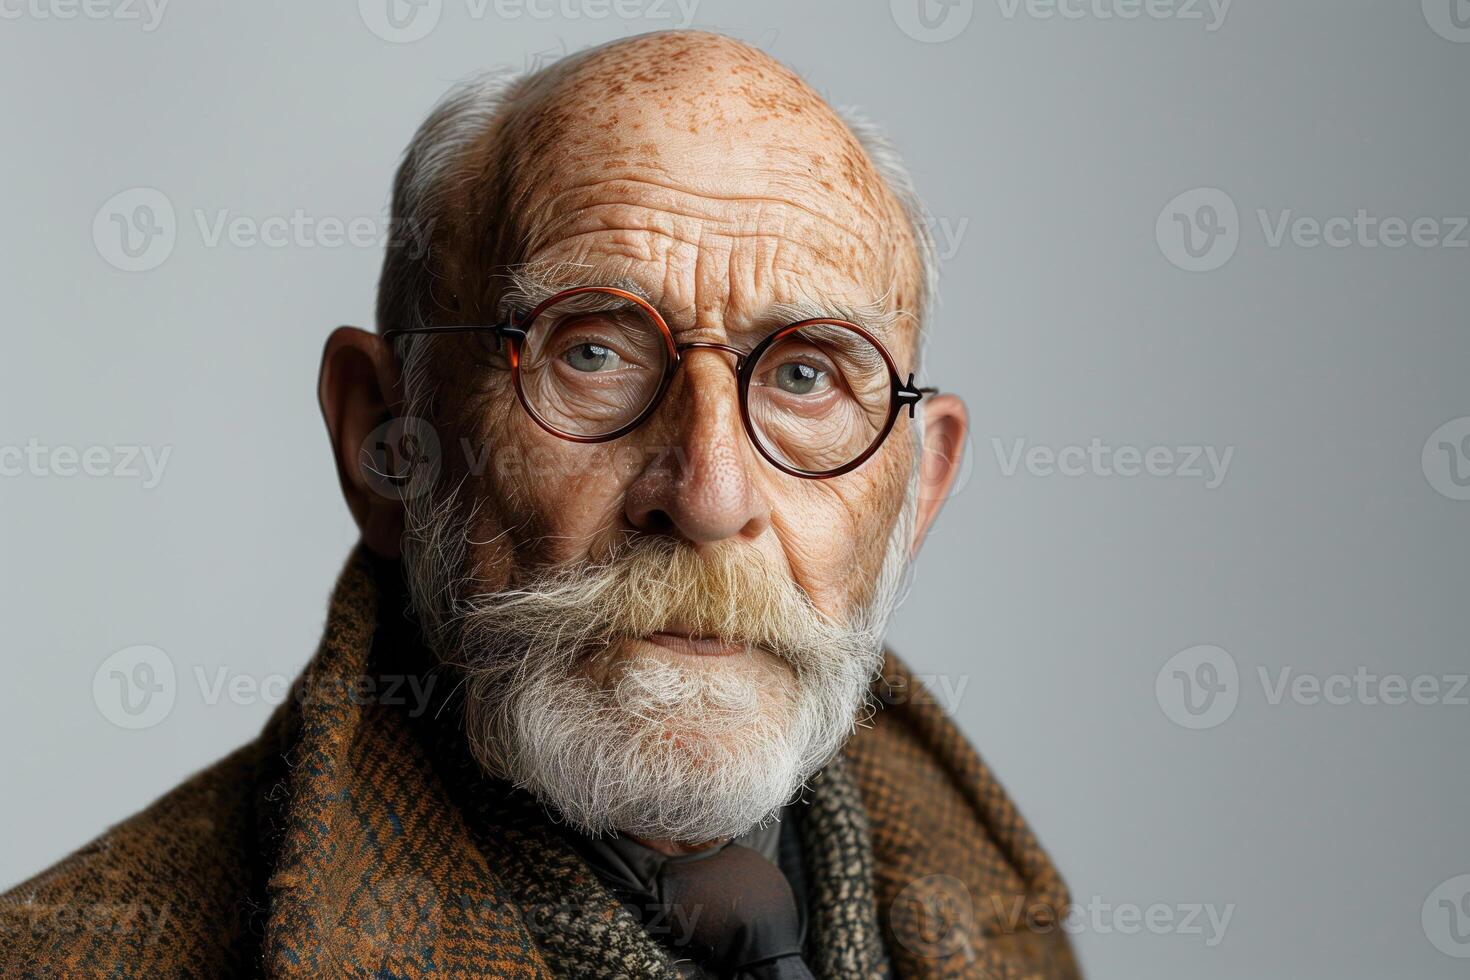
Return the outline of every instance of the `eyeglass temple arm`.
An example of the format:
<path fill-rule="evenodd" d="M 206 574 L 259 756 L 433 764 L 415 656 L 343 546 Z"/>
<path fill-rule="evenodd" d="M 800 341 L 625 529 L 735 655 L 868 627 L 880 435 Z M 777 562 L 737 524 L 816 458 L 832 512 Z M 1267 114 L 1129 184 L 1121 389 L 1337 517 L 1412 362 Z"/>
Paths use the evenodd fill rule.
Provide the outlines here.
<path fill-rule="evenodd" d="M 906 382 L 901 383 L 895 392 L 895 396 L 900 404 L 901 409 L 905 404 L 908 409 L 910 418 L 914 418 L 917 405 L 926 395 L 938 394 L 939 388 L 930 386 L 920 387 L 914 387 L 914 375 L 910 373 Z"/>

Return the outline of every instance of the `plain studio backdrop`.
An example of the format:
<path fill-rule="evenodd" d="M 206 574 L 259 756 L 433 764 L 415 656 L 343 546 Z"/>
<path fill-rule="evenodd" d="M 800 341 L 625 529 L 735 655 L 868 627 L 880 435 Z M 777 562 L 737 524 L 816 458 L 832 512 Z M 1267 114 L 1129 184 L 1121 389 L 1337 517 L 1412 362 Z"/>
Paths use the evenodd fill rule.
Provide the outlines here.
<path fill-rule="evenodd" d="M 804 3 L 726 0 L 335 0 L 325 3 L 0 0 L 3 351 L 0 358 L 0 614 L 5 629 L 0 887 L 38 871 L 255 734 L 316 645 L 331 585 L 354 540 L 314 398 L 319 351 L 332 326 L 370 323 L 391 174 L 414 127 L 450 83 L 487 66 L 524 68 L 617 36 L 688 25 L 724 30 L 791 64 L 834 104 L 860 106 L 896 138 L 927 202 L 944 261 L 924 380 L 966 397 L 975 427 L 965 476 L 928 543 L 890 637 L 995 768 L 1067 878 L 1078 907 L 1066 922 L 1092 977 L 1464 977 L 1470 950 L 1470 719 L 1465 595 L 1470 591 L 1470 231 L 1469 8 L 1459 0 L 1291 0 L 911 0 Z M 161 688 L 155 653 L 161 650 L 176 675 L 149 718 L 119 710 L 118 678 Z"/>

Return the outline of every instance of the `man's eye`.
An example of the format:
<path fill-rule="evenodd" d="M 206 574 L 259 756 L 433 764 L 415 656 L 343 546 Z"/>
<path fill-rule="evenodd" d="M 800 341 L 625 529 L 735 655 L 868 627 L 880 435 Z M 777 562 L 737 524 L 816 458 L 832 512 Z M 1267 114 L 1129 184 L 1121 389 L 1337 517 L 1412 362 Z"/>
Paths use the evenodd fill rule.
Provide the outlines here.
<path fill-rule="evenodd" d="M 780 389 L 789 393 L 803 395 L 822 390 L 825 386 L 826 373 L 813 365 L 800 362 L 789 362 L 776 368 L 775 375 L 775 383 Z"/>
<path fill-rule="evenodd" d="M 562 356 L 564 361 L 577 371 L 589 373 L 615 370 L 622 361 L 614 350 L 605 346 L 594 343 L 582 343 L 569 348 Z"/>

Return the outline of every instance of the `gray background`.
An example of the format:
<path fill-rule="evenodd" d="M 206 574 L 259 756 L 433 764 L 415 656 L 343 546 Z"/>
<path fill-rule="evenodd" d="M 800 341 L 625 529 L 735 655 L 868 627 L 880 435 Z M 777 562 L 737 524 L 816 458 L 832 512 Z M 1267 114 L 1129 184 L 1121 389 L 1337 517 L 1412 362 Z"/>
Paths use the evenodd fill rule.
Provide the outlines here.
<path fill-rule="evenodd" d="M 1075 939 L 1089 974 L 1100 977 L 1463 977 L 1469 952 L 1420 914 L 1440 883 L 1470 871 L 1465 705 L 1272 703 L 1256 673 L 1451 675 L 1467 671 L 1470 504 L 1436 491 L 1420 450 L 1441 423 L 1470 415 L 1469 248 L 1270 245 L 1256 215 L 1470 216 L 1469 45 L 1435 33 L 1452 0 L 1237 0 L 1217 29 L 1184 17 L 1101 18 L 1119 4 L 1089 0 L 1075 20 L 999 0 L 958 0 L 939 31 L 970 20 L 947 41 L 913 27 L 914 0 L 842 4 L 701 0 L 694 22 L 754 42 L 795 67 L 835 103 L 862 105 L 898 139 L 949 249 L 928 377 L 967 398 L 975 425 L 970 470 L 923 554 L 893 644 L 935 682 L 1086 904 L 1235 907 L 1222 942 L 1182 929 L 1127 934 L 1124 918 L 1084 916 Z M 436 29 L 410 44 L 377 37 L 355 2 L 171 3 L 154 29 L 123 17 L 58 19 L 66 0 L 29 0 L 0 20 L 3 353 L 0 357 L 0 446 L 172 448 L 162 479 L 24 472 L 0 477 L 0 619 L 7 631 L 0 737 L 4 745 L 0 887 L 39 870 L 257 732 L 272 705 L 247 697 L 208 702 L 193 673 L 291 677 L 313 651 L 332 581 L 356 535 L 339 496 L 313 394 L 321 342 L 336 323 L 369 323 L 380 246 L 208 244 L 196 217 L 379 216 L 399 151 L 431 103 L 451 81 L 486 65 L 525 65 L 599 40 L 678 24 L 677 6 L 643 0 L 638 17 L 596 19 L 596 0 L 561 0 L 575 19 L 443 0 Z M 1212 491 L 1194 477 L 1007 474 L 992 439 L 1060 449 L 1098 438 L 1107 445 L 1235 447 L 1225 482 Z M 124 731 L 93 695 L 93 675 L 112 653 L 142 643 L 165 650 L 179 673 L 174 707 L 156 726 Z M 1171 197 L 1198 187 L 1221 188 L 1238 207 L 1238 251 L 1214 272 L 1177 269 L 1154 224 Z M 1203 643 L 1224 647 L 1238 667 L 1234 714 L 1203 731 L 1176 725 L 1154 682 L 1171 655 Z M 161 190 L 176 211 L 176 243 L 151 271 L 121 272 L 105 203 L 136 186 Z"/>

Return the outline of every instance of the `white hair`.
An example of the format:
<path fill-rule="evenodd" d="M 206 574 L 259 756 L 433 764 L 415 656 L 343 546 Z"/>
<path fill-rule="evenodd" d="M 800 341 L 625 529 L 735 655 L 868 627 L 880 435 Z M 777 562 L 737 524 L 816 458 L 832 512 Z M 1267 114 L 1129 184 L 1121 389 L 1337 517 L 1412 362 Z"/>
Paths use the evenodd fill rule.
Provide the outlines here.
<path fill-rule="evenodd" d="M 889 191 L 898 202 L 906 219 L 917 254 L 921 274 L 920 293 L 916 312 L 921 340 L 938 297 L 939 275 L 938 251 L 931 226 L 930 215 L 918 193 L 911 176 L 895 143 L 880 126 L 865 116 L 859 107 L 838 107 L 837 112 L 866 154 Z"/>
<path fill-rule="evenodd" d="M 444 215 L 446 193 L 451 190 L 471 146 L 495 124 L 507 104 L 509 95 L 524 81 L 524 76 L 508 69 L 491 69 L 456 85 L 440 99 L 412 137 L 395 178 L 391 208 L 389 245 L 379 282 L 376 317 L 380 331 L 432 325 L 433 242 L 419 240 L 416 250 L 401 247 L 414 236 L 431 235 Z M 411 336 L 400 340 L 401 354 L 413 346 Z"/>

